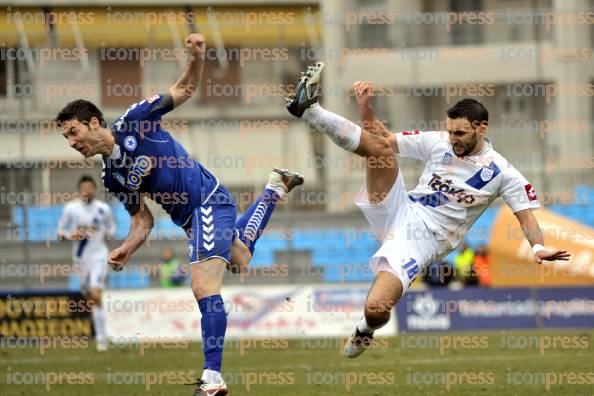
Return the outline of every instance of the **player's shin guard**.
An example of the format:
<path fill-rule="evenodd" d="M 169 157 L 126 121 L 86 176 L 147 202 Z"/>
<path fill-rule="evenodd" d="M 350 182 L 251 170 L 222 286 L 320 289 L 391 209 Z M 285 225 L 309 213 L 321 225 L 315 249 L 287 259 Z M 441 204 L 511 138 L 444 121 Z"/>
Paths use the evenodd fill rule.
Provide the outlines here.
<path fill-rule="evenodd" d="M 257 240 L 261 235 L 269 220 L 275 208 L 276 204 L 282 197 L 284 193 L 282 190 L 269 188 L 268 185 L 255 203 L 251 205 L 241 217 L 236 221 L 236 228 L 239 232 L 239 238 L 249 249 L 252 254 L 253 254 Z"/>
<path fill-rule="evenodd" d="M 198 302 L 199 308 L 202 315 L 201 321 L 204 359 L 204 368 L 210 370 L 220 372 L 222 364 L 222 357 L 224 345 L 224 341 L 227 324 L 227 318 L 223 300 L 220 295 L 213 295 L 200 299 Z"/>
<path fill-rule="evenodd" d="M 317 130 L 324 133 L 336 144 L 345 150 L 353 152 L 358 148 L 361 137 L 361 128 L 351 121 L 341 116 L 324 109 L 316 103 L 308 108 L 303 114 L 302 118 Z"/>

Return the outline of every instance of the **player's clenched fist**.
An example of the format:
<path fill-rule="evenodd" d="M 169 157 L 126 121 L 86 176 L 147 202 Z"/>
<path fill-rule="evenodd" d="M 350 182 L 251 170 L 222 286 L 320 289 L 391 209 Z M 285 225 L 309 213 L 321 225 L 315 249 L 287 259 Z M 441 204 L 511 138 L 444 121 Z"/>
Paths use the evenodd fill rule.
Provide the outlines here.
<path fill-rule="evenodd" d="M 120 246 L 112 251 L 109 255 L 108 262 L 112 267 L 113 271 L 121 271 L 126 263 L 128 262 L 131 253 L 130 250 L 123 246 Z"/>
<path fill-rule="evenodd" d="M 358 81 L 353 84 L 352 89 L 355 95 L 358 108 L 363 121 L 372 118 L 373 113 L 372 106 L 372 99 L 374 95 L 374 88 L 372 84 Z"/>
<path fill-rule="evenodd" d="M 374 93 L 374 88 L 372 84 L 367 82 L 362 82 L 358 81 L 353 84 L 352 88 L 354 92 L 356 99 L 357 104 L 360 110 L 363 111 L 371 108 L 371 104 Z"/>
<path fill-rule="evenodd" d="M 201 34 L 194 33 L 196 34 L 191 34 L 186 37 L 185 41 L 186 47 L 190 54 L 198 58 L 203 59 L 204 57 L 206 45 L 205 44 L 205 37 Z"/>

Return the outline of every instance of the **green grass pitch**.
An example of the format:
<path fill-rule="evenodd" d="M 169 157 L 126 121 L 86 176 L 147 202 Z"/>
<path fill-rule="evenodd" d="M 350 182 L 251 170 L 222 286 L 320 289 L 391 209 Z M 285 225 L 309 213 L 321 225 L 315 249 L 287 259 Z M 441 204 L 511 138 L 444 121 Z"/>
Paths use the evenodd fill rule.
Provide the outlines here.
<path fill-rule="evenodd" d="M 358 358 L 348 359 L 340 355 L 339 348 L 344 340 L 333 339 L 279 340 L 251 340 L 241 343 L 231 340 L 225 350 L 223 370 L 231 395 L 408 395 L 544 395 L 594 395 L 594 330 L 535 331 L 410 334 L 376 340 L 373 348 Z M 144 344 L 142 352 L 139 345 L 112 348 L 106 352 L 96 352 L 91 341 L 86 348 L 82 342 L 75 346 L 52 346 L 42 352 L 36 348 L 1 347 L 0 396 L 17 395 L 191 395 L 194 387 L 182 385 L 200 375 L 202 359 L 200 343 L 170 342 L 164 345 Z"/>

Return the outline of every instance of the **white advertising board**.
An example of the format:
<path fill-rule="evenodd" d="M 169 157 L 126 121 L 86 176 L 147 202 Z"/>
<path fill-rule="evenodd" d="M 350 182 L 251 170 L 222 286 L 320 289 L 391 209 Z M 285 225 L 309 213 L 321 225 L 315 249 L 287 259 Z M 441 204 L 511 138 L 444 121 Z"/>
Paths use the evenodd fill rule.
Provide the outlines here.
<path fill-rule="evenodd" d="M 275 338 L 331 337 L 350 335 L 363 312 L 364 303 L 369 285 L 292 285 L 256 286 L 235 286 L 223 287 L 222 294 L 228 316 L 227 338 L 258 337 Z M 115 290 L 104 292 L 103 303 L 107 318 L 107 329 L 110 339 L 115 342 L 122 341 L 129 342 L 135 338 L 154 339 L 180 339 L 201 340 L 200 311 L 190 288 L 170 289 Z M 389 323 L 376 333 L 381 336 L 396 335 L 394 311 Z"/>

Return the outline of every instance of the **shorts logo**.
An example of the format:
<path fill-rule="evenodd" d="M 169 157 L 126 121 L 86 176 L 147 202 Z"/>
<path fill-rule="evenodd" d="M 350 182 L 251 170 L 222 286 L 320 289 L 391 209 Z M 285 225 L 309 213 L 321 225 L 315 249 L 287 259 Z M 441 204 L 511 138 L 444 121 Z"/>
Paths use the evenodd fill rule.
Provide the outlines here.
<path fill-rule="evenodd" d="M 403 131 L 402 134 L 405 135 L 418 135 L 420 132 L 417 130 L 413 131 Z"/>
<path fill-rule="evenodd" d="M 529 200 L 530 201 L 536 201 L 537 199 L 536 191 L 535 191 L 534 187 L 530 184 L 526 184 L 524 187 Z"/>
<path fill-rule="evenodd" d="M 202 226 L 202 232 L 203 246 L 207 251 L 211 251 L 214 247 L 214 226 L 213 221 L 212 206 L 207 207 L 200 207 L 201 214 Z"/>
<path fill-rule="evenodd" d="M 494 174 L 495 170 L 487 167 L 483 167 L 480 174 L 480 178 L 484 181 L 487 182 L 491 180 Z"/>
<path fill-rule="evenodd" d="M 193 255 L 194 249 L 192 244 L 189 244 L 188 247 L 188 252 L 190 260 L 191 260 Z"/>
<path fill-rule="evenodd" d="M 133 136 L 127 136 L 124 140 L 124 145 L 126 149 L 131 151 L 135 149 L 137 146 L 137 142 L 135 137 Z"/>
<path fill-rule="evenodd" d="M 135 161 L 128 173 L 127 178 L 126 186 L 133 190 L 137 190 L 142 182 L 142 178 L 149 174 L 150 170 L 152 166 L 151 159 L 147 156 L 138 156 Z"/>
<path fill-rule="evenodd" d="M 410 258 L 409 262 L 408 262 L 402 266 L 403 270 L 405 270 L 408 277 L 411 281 L 415 279 L 419 272 L 419 265 L 418 265 L 416 260 L 412 258 Z"/>

